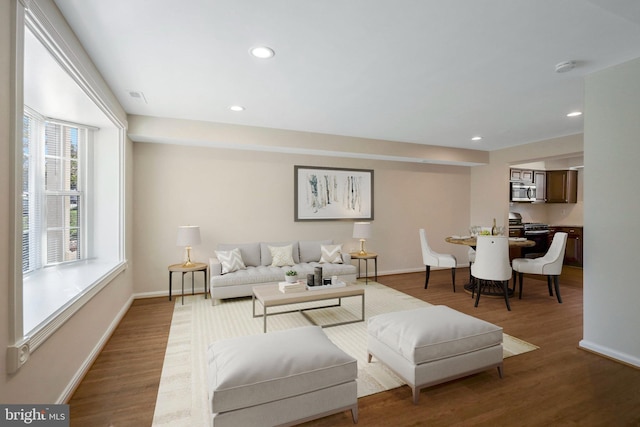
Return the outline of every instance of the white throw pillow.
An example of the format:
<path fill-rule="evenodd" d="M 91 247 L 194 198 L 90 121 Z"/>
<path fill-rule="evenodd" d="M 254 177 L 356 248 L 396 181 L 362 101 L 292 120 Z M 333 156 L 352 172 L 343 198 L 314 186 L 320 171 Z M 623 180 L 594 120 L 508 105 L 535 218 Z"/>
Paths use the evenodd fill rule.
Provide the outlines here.
<path fill-rule="evenodd" d="M 222 272 L 223 274 L 245 269 L 247 269 L 243 261 L 239 247 L 228 251 L 215 251 L 216 255 L 222 266 Z"/>
<path fill-rule="evenodd" d="M 321 256 L 320 263 L 343 263 L 341 249 L 342 251 L 342 245 L 321 245 Z"/>
<path fill-rule="evenodd" d="M 277 267 L 288 266 L 292 266 L 295 264 L 292 255 L 292 245 L 285 246 L 268 246 L 271 253 L 272 258 L 272 262 L 271 266 Z"/>

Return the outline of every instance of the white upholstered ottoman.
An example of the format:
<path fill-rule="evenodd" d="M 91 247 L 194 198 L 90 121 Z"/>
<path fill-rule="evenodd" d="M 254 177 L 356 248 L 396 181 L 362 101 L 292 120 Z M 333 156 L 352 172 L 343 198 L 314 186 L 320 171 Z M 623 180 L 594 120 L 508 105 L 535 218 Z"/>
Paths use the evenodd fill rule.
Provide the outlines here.
<path fill-rule="evenodd" d="M 503 365 L 502 328 L 444 306 L 431 306 L 412 310 L 388 313 L 372 317 L 368 321 L 368 362 L 374 356 L 396 373 L 412 388 L 413 402 L 417 403 L 421 389 L 433 385 L 496 367 L 501 378 Z"/>
<path fill-rule="evenodd" d="M 212 426 L 218 427 L 231 426 L 269 426 L 292 425 L 350 409 L 354 423 L 357 423 L 357 361 L 333 344 L 319 326 L 311 326 L 217 341 L 210 345 L 208 351 L 208 393 L 212 418 Z"/>

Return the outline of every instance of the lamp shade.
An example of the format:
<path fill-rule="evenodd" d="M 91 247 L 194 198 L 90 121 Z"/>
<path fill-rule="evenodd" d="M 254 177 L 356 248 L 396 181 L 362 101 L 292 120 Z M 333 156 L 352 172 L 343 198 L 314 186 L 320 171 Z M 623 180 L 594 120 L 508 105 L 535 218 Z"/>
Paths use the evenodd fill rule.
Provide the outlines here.
<path fill-rule="evenodd" d="M 176 245 L 184 247 L 197 245 L 201 243 L 200 232 L 200 226 L 178 226 L 177 241 Z"/>
<path fill-rule="evenodd" d="M 371 223 L 369 222 L 356 222 L 354 223 L 353 234 L 353 238 L 364 239 L 370 238 L 371 236 Z"/>

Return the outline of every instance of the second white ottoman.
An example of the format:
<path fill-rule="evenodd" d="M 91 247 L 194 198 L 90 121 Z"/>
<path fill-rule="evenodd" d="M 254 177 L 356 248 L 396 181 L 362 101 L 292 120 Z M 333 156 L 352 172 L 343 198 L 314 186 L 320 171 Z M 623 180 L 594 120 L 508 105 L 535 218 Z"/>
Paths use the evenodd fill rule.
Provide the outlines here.
<path fill-rule="evenodd" d="M 423 388 L 496 367 L 501 378 L 503 369 L 502 328 L 493 324 L 457 311 L 445 306 L 431 306 L 412 310 L 388 313 L 372 317 L 368 321 L 368 361 L 374 356 L 402 378 L 412 389 L 414 403 L 418 402 L 419 392 Z"/>

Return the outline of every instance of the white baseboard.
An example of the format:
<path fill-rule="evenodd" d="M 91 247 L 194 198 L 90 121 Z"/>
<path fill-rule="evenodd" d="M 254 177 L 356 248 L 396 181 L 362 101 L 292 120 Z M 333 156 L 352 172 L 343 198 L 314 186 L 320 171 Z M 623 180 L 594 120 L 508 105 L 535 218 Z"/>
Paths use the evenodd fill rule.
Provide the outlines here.
<path fill-rule="evenodd" d="M 94 348 L 82 364 L 60 396 L 58 398 L 56 403 L 60 404 L 67 403 L 71 398 L 74 392 L 101 352 L 111 336 L 127 312 L 134 300 L 133 294 L 118 313 Z"/>
<path fill-rule="evenodd" d="M 162 297 L 169 297 L 169 293 L 168 290 L 158 291 L 137 293 L 133 294 L 133 299 L 140 299 Z M 193 291 L 197 294 L 204 294 L 204 286 L 199 286 L 201 287 L 196 286 Z M 172 292 L 172 299 L 179 298 L 183 295 L 180 289 L 177 293 L 174 289 Z M 188 291 L 185 286 L 185 296 L 191 295 L 191 290 L 189 286 Z"/>
<path fill-rule="evenodd" d="M 586 350 L 613 360 L 621 362 L 635 367 L 640 369 L 640 358 L 605 347 L 583 339 L 579 343 L 579 347 Z"/>
<path fill-rule="evenodd" d="M 397 274 L 414 273 L 419 272 L 425 272 L 425 266 L 421 266 L 423 267 L 406 269 L 392 270 L 379 271 L 378 276 L 390 275 Z M 431 271 L 440 270 L 444 269 L 449 270 L 449 267 L 444 268 L 438 267 L 432 267 Z M 459 268 L 469 267 L 469 264 L 464 264 L 456 266 Z M 371 272 L 369 272 L 369 278 L 371 278 Z"/>

